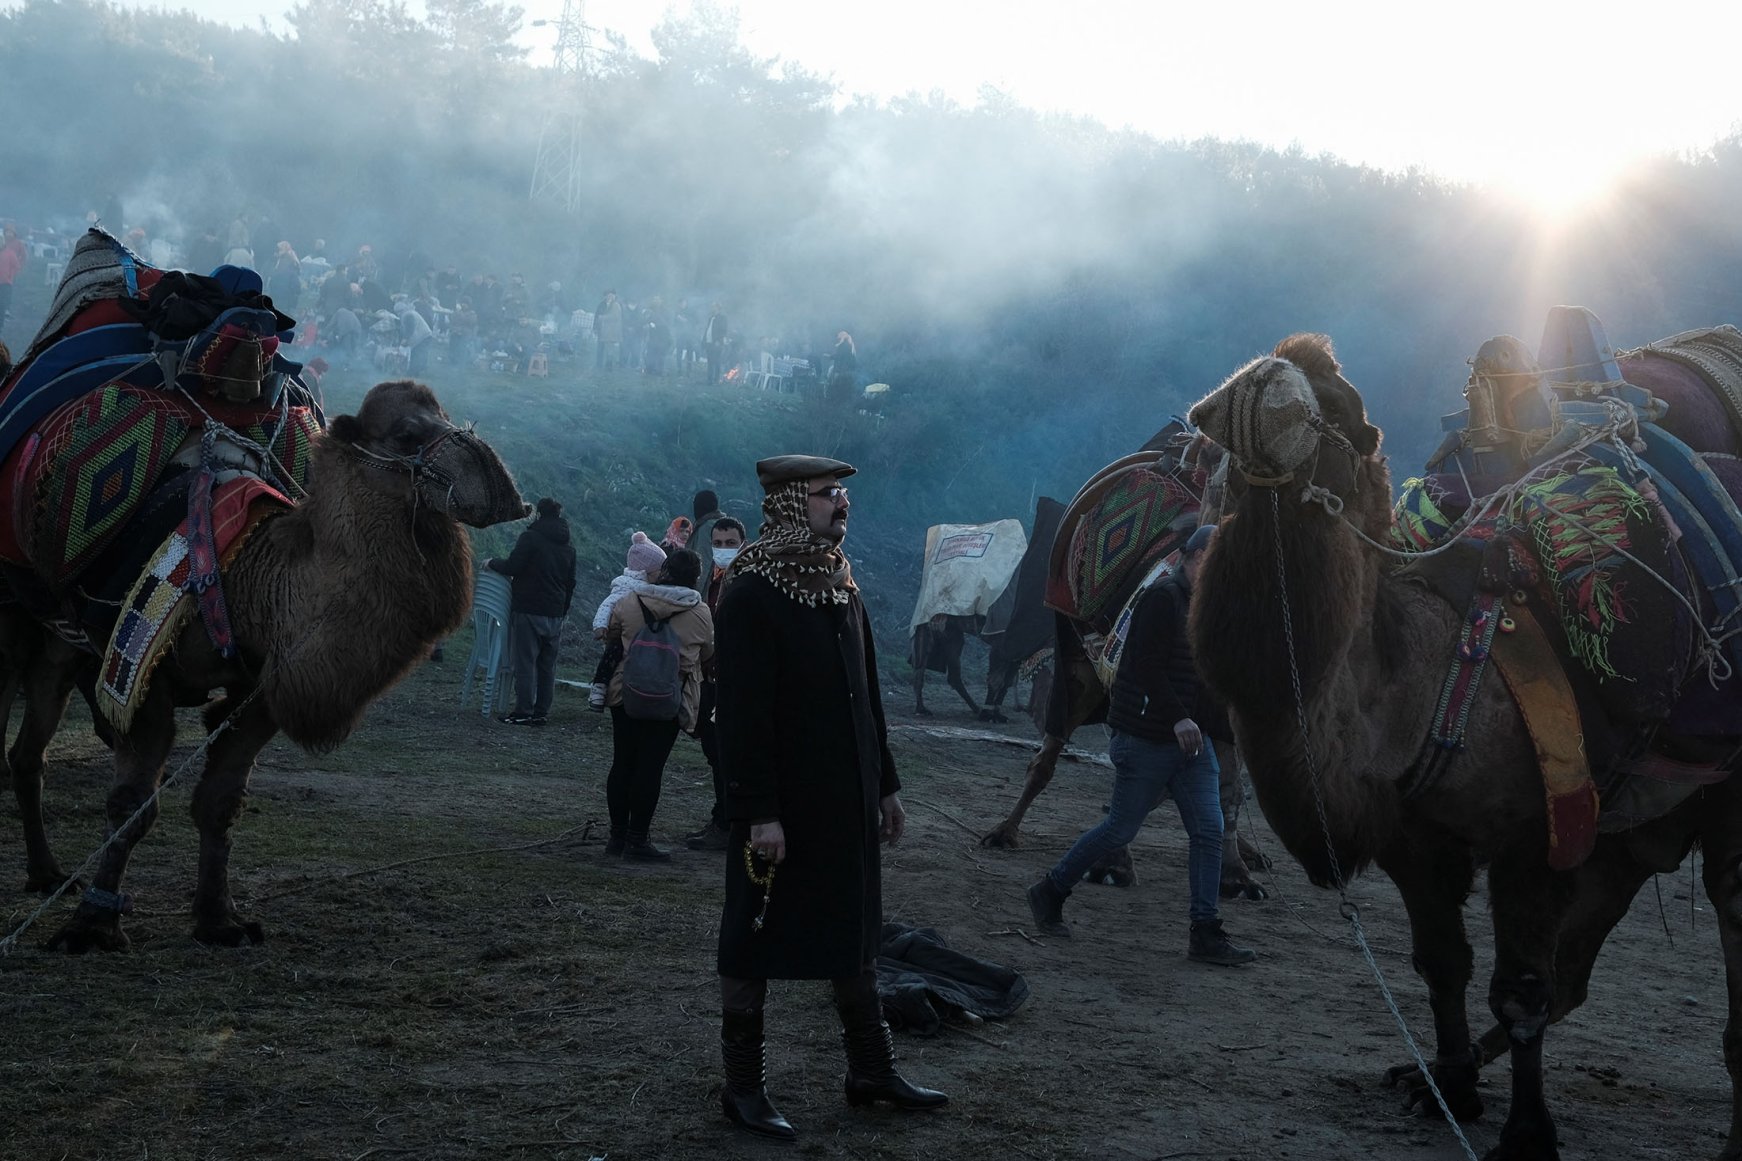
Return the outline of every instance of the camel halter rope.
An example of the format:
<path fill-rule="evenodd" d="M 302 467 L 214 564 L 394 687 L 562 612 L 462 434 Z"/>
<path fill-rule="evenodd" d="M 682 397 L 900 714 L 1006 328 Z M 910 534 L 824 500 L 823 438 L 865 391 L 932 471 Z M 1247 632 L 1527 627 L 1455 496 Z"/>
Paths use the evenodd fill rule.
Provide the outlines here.
<path fill-rule="evenodd" d="M 1451 1110 L 1410 1030 L 1368 941 L 1357 904 L 1351 900 L 1346 891 L 1347 879 L 1340 865 L 1330 827 L 1318 770 L 1311 746 L 1296 655 L 1296 645 L 1286 575 L 1284 546 L 1282 541 L 1279 490 L 1271 489 L 1272 524 L 1283 625 L 1287 647 L 1291 687 L 1303 751 L 1316 811 L 1325 839 L 1329 864 L 1340 901 L 1339 912 L 1349 923 L 1355 940 L 1404 1039 L 1419 1072 L 1469 1161 L 1478 1161 L 1476 1153 Z"/>

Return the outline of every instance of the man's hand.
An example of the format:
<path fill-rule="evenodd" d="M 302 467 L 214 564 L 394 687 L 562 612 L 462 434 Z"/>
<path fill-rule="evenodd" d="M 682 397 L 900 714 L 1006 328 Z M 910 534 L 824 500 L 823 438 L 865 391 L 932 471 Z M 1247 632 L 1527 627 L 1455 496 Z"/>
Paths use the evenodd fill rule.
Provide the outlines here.
<path fill-rule="evenodd" d="M 777 820 L 772 822 L 753 824 L 750 833 L 750 842 L 752 850 L 755 854 L 774 864 L 782 863 L 786 855 L 786 843 L 781 823 Z"/>
<path fill-rule="evenodd" d="M 879 835 L 882 841 L 891 845 L 898 843 L 905 830 L 905 812 L 897 794 L 892 794 L 881 799 L 880 803 L 882 819 Z"/>
<path fill-rule="evenodd" d="M 1203 745 L 1203 735 L 1198 725 L 1190 717 L 1176 722 L 1173 728 L 1176 741 L 1183 753 L 1189 757 L 1195 757 L 1201 752 Z"/>

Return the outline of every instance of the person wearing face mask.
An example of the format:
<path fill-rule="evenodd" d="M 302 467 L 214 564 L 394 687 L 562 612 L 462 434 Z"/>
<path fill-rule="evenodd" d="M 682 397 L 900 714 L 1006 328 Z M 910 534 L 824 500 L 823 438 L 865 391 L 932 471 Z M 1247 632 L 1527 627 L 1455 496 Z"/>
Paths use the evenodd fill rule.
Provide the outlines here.
<path fill-rule="evenodd" d="M 729 845 L 730 831 L 726 815 L 724 782 L 719 761 L 717 732 L 714 714 L 718 693 L 717 666 L 711 658 L 703 667 L 699 714 L 695 731 L 713 775 L 714 803 L 709 823 L 684 838 L 688 849 L 702 851 L 725 851 Z M 710 612 L 716 612 L 727 573 L 745 543 L 746 529 L 741 522 L 731 516 L 716 516 L 708 535 L 712 567 L 706 581 L 705 600 Z"/>

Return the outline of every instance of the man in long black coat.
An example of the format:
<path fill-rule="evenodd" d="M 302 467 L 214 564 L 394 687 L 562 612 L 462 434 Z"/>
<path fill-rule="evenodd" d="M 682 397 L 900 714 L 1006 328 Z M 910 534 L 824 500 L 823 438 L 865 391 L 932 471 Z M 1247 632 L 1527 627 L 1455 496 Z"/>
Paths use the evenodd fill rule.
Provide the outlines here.
<path fill-rule="evenodd" d="M 722 987 L 723 1112 L 751 1132 L 789 1140 L 795 1132 L 770 1102 L 764 1086 L 763 1007 L 768 979 L 829 979 L 833 985 L 848 1062 L 844 1093 L 851 1105 L 883 1101 L 904 1109 L 936 1108 L 948 1101 L 944 1094 L 911 1085 L 895 1072 L 890 1028 L 883 1019 L 874 970 L 882 923 L 879 842 L 896 842 L 905 828 L 898 781 L 887 741 L 870 625 L 842 549 L 850 504 L 842 481 L 856 470 L 840 461 L 810 456 L 778 456 L 756 465 L 765 493 L 761 536 L 737 555 L 720 600 L 716 628 L 719 751 L 732 830 L 718 956 Z"/>

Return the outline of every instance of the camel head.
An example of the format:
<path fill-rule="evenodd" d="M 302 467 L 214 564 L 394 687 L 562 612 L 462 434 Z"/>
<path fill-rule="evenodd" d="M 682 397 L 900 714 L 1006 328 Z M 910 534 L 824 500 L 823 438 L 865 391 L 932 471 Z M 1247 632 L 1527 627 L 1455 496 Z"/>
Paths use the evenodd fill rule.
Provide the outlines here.
<path fill-rule="evenodd" d="M 1298 333 L 1281 341 L 1271 355 L 1250 361 L 1192 409 L 1190 419 L 1203 433 L 1227 450 L 1238 470 L 1229 486 L 1279 487 L 1290 484 L 1318 486 L 1345 500 L 1354 500 L 1385 472 L 1379 452 L 1381 431 L 1367 421 L 1362 396 L 1342 375 L 1328 336 Z M 1385 503 L 1390 503 L 1387 479 Z"/>
<path fill-rule="evenodd" d="M 327 434 L 356 453 L 358 463 L 369 469 L 365 477 L 380 490 L 405 498 L 478 528 L 526 516 L 531 511 L 496 452 L 473 432 L 454 426 L 428 386 L 408 379 L 381 383 L 370 390 L 355 416 L 345 415 L 334 418 Z"/>

